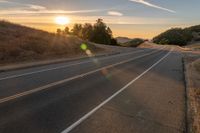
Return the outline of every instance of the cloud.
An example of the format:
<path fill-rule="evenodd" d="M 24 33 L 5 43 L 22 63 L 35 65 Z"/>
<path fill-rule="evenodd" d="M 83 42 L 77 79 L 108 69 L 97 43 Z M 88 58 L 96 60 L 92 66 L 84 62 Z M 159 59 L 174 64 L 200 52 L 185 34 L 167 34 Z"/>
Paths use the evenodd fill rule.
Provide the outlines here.
<path fill-rule="evenodd" d="M 115 11 L 108 11 L 108 15 L 115 16 L 123 16 L 123 14 L 119 12 Z"/>
<path fill-rule="evenodd" d="M 25 10 L 0 10 L 0 14 L 3 15 L 19 14 L 73 14 L 82 13 L 86 13 L 99 12 L 103 10 L 76 10 L 72 11 L 74 10 L 69 11 L 65 10 L 49 10 L 45 9 L 41 10 L 27 10 L 23 9 Z"/>
<path fill-rule="evenodd" d="M 5 3 L 13 5 L 15 5 L 15 8 L 13 9 L 0 10 L 0 15 L 4 15 L 21 14 L 69 14 L 84 13 L 99 12 L 103 11 L 107 11 L 109 9 L 99 9 L 83 10 L 69 10 L 71 11 L 65 10 L 50 10 L 45 7 L 40 5 L 28 4 L 21 3 L 8 1 L 9 0 L 0 0 L 0 3 Z"/>
<path fill-rule="evenodd" d="M 4 0 L 0 0 L 0 2 L 4 3 L 8 3 L 8 1 Z"/>
<path fill-rule="evenodd" d="M 28 6 L 32 9 L 37 10 L 45 10 L 47 8 L 43 6 L 33 5 L 26 5 Z"/>
<path fill-rule="evenodd" d="M 175 11 L 170 9 L 166 8 L 156 5 L 155 5 L 143 0 L 131 0 L 129 1 L 140 3 L 145 5 L 151 7 L 159 9 L 173 13 L 177 13 Z"/>
<path fill-rule="evenodd" d="M 23 9 L 27 9 L 28 11 L 28 9 L 37 10 L 45 10 L 46 8 L 46 7 L 38 5 L 30 4 L 22 4 L 24 3 L 13 2 L 5 0 L 0 0 L 0 3 L 6 3 L 12 5 L 14 5 L 19 8 Z"/>

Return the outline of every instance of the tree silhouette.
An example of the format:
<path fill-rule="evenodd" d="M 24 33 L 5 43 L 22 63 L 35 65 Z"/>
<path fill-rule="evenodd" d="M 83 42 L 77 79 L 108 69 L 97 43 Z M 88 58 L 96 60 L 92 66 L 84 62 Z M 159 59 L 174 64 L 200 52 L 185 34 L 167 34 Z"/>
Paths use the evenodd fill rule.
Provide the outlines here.
<path fill-rule="evenodd" d="M 113 38 L 113 34 L 111 28 L 106 25 L 103 21 L 103 19 L 98 19 L 94 25 L 93 25 L 89 23 L 85 23 L 84 25 L 80 24 L 74 24 L 73 28 L 71 29 L 71 33 L 68 27 L 65 27 L 64 31 L 63 32 L 65 35 L 69 34 L 77 36 L 82 39 L 97 43 L 111 45 L 117 45 L 117 41 Z M 59 28 L 57 31 L 58 34 L 62 34 L 62 31 Z"/>
<path fill-rule="evenodd" d="M 57 34 L 60 35 L 61 35 L 62 31 L 59 27 L 57 30 Z"/>
<path fill-rule="evenodd" d="M 111 44 L 112 34 L 111 29 L 107 27 L 107 26 L 103 21 L 103 19 L 98 19 L 94 25 L 93 30 L 93 35 L 91 39 L 91 41 L 95 42 L 96 43 L 107 44 Z"/>
<path fill-rule="evenodd" d="M 88 23 L 84 24 L 84 26 L 82 28 L 82 34 L 81 32 L 82 36 L 82 39 L 87 40 L 91 40 L 91 39 L 93 32 L 93 28 L 92 24 Z"/>
<path fill-rule="evenodd" d="M 82 25 L 80 24 L 74 24 L 72 31 L 72 34 L 78 36 L 78 37 L 82 37 L 82 32 L 81 34 L 82 30 Z"/>
<path fill-rule="evenodd" d="M 65 35 L 70 34 L 69 27 L 65 27 L 64 32 L 64 34 L 67 34 Z"/>

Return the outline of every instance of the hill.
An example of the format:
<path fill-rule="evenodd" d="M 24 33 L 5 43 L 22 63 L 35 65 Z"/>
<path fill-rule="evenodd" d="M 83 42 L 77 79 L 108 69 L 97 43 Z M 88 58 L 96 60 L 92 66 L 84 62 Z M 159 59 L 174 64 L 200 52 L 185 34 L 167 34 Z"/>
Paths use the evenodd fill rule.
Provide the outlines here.
<path fill-rule="evenodd" d="M 140 38 L 137 38 L 133 39 L 129 41 L 122 44 L 120 45 L 127 47 L 136 47 L 145 42 L 145 40 Z"/>
<path fill-rule="evenodd" d="M 153 42 L 159 44 L 167 44 L 178 45 L 182 46 L 186 45 L 191 42 L 200 41 L 200 25 L 195 25 L 197 26 L 194 26 L 182 29 L 183 28 L 173 28 L 168 30 L 153 38 Z"/>
<path fill-rule="evenodd" d="M 67 57 L 75 55 L 85 54 L 85 53 L 82 49 L 81 51 L 80 45 L 85 42 L 76 37 L 72 36 L 68 36 L 58 35 L 40 30 L 38 30 L 31 28 L 11 23 L 10 22 L 0 21 L 0 64 L 5 63 L 36 60 L 43 59 L 47 59 L 63 57 Z M 95 52 L 101 50 L 101 49 L 90 43 L 87 43 L 88 47 L 91 51 Z"/>
<path fill-rule="evenodd" d="M 133 39 L 131 39 L 127 37 L 116 37 L 115 40 L 116 38 L 117 42 L 121 44 L 131 41 Z"/>

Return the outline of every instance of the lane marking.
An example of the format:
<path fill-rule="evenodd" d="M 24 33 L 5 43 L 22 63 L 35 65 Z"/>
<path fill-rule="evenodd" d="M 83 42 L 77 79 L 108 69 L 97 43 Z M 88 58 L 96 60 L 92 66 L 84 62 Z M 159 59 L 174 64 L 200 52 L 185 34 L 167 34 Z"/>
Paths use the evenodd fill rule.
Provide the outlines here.
<path fill-rule="evenodd" d="M 44 90 L 54 86 L 62 84 L 75 79 L 84 77 L 94 73 L 102 70 L 105 69 L 111 68 L 125 63 L 141 58 L 155 53 L 160 51 L 165 48 L 161 48 L 163 49 L 156 50 L 147 54 L 146 54 L 139 56 L 123 61 L 117 63 L 102 67 L 103 68 L 96 69 L 92 71 L 91 71 L 78 75 L 65 79 L 51 83 L 37 88 L 27 91 L 20 93 L 10 96 L 0 99 L 0 104 L 8 101 L 22 97 L 28 95 Z"/>
<path fill-rule="evenodd" d="M 20 77 L 34 74 L 39 73 L 45 72 L 47 71 L 56 70 L 69 67 L 72 66 L 83 64 L 89 63 L 93 61 L 91 60 L 87 61 L 85 61 L 77 63 L 65 65 L 52 68 L 39 70 L 37 71 L 29 72 L 21 74 L 11 75 L 13 76 L 8 76 L 1 78 L 0 77 L 0 81 L 8 79 L 16 78 Z M 131 52 L 123 54 L 119 54 L 114 56 L 104 57 L 98 60 L 106 60 L 110 58 L 112 58 L 124 56 L 132 54 L 142 52 L 146 50 L 139 50 L 137 51 Z"/>
<path fill-rule="evenodd" d="M 100 104 L 89 112 L 82 117 L 77 121 L 61 132 L 62 133 L 68 133 L 80 124 L 90 116 L 103 106 L 119 94 L 126 89 L 136 81 L 146 74 L 148 72 L 153 68 L 156 66 L 168 56 L 170 55 L 170 54 L 173 50 L 172 48 L 170 51 L 155 63 L 150 67 L 147 69 L 142 73 L 134 79 L 127 84 L 122 88 L 115 93 Z"/>

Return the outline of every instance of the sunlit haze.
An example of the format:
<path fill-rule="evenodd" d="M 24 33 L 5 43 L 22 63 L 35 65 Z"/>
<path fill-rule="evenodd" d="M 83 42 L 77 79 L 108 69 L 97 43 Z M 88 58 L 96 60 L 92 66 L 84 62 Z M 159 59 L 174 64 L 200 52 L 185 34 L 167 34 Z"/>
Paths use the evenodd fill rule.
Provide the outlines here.
<path fill-rule="evenodd" d="M 55 23 L 59 25 L 66 25 L 70 23 L 70 21 L 68 17 L 64 16 L 58 16 L 56 17 L 55 18 Z"/>
<path fill-rule="evenodd" d="M 194 25 L 200 23 L 200 17 L 199 10 L 200 0 L 134 0 L 101 0 L 103 1 L 95 0 L 47 0 L 43 1 L 39 0 L 0 0 L 0 19 L 2 19 L 21 24 L 45 30 L 51 32 L 55 32 L 57 28 L 63 28 L 65 24 L 71 28 L 74 23 L 94 23 L 96 19 L 100 18 L 104 19 L 104 20 L 113 31 L 114 36 L 125 36 L 133 38 L 138 37 L 147 38 L 151 38 L 156 35 L 172 27 L 184 27 Z"/>

